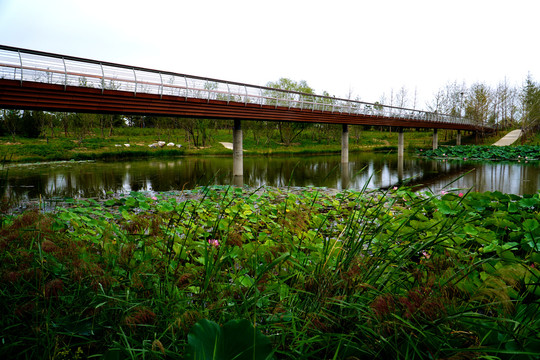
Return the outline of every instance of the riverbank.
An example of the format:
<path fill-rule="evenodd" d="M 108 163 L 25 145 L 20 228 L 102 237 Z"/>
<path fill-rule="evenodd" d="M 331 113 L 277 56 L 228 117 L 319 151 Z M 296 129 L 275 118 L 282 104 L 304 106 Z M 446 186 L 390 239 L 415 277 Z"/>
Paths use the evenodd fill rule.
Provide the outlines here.
<path fill-rule="evenodd" d="M 540 206 L 539 194 L 524 197 L 494 193 L 441 192 L 416 194 L 405 189 L 369 192 L 347 191 L 330 193 L 316 188 L 299 188 L 292 191 L 275 188 L 246 189 L 229 187 L 207 187 L 183 192 L 146 195 L 138 193 L 99 202 L 92 200 L 79 201 L 52 212 L 28 211 L 17 217 L 2 217 L 0 233 L 1 328 L 2 344 L 0 354 L 10 358 L 85 358 L 89 356 L 184 359 L 187 351 L 212 351 L 218 331 L 228 338 L 254 338 L 279 359 L 359 358 L 420 358 L 468 358 L 480 355 L 503 359 L 536 357 L 540 348 L 537 332 L 540 321 L 540 227 L 537 217 Z M 254 324 L 257 336 L 244 325 Z"/>
<path fill-rule="evenodd" d="M 189 156 L 194 155 L 229 155 L 233 152 L 220 143 L 230 142 L 233 134 L 227 129 L 215 130 L 205 146 L 195 147 L 186 139 L 184 132 L 176 131 L 170 134 L 156 136 L 156 129 L 139 129 L 119 128 L 110 137 L 100 137 L 98 129 L 83 138 L 74 135 L 50 137 L 34 139 L 5 137 L 0 138 L 0 158 L 2 162 L 27 162 L 50 161 L 126 159 L 149 157 Z M 246 131 L 244 135 L 243 147 L 246 156 L 259 155 L 267 156 L 299 154 L 335 154 L 341 151 L 339 127 L 323 138 L 313 129 L 305 132 L 290 144 L 280 143 L 277 133 L 264 139 L 256 138 Z M 397 132 L 365 130 L 350 131 L 349 147 L 351 152 L 360 151 L 397 151 Z M 405 133 L 405 146 L 408 151 L 431 146 L 432 133 L 428 131 L 411 131 Z M 455 132 L 449 131 L 439 135 L 440 143 L 450 145 L 455 143 Z M 467 143 L 475 139 L 464 137 L 463 142 Z"/>

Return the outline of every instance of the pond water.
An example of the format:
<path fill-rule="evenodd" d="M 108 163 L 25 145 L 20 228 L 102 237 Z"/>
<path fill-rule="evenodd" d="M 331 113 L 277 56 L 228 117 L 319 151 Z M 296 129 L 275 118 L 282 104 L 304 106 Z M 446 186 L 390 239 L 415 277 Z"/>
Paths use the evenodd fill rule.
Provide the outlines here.
<path fill-rule="evenodd" d="M 242 184 L 253 188 L 265 185 L 283 187 L 315 186 L 339 189 L 386 188 L 395 186 L 404 180 L 418 189 L 428 189 L 436 193 L 445 187 L 469 189 L 473 191 L 498 191 L 520 195 L 536 193 L 540 188 L 540 163 L 505 163 L 426 160 L 406 155 L 401 168 L 396 154 L 350 153 L 348 166 L 342 166 L 339 155 L 321 156 L 244 157 L 244 177 L 236 180 L 232 176 L 232 157 L 187 157 L 148 159 L 132 161 L 98 162 L 63 162 L 40 164 L 24 164 L 0 168 L 0 194 L 17 201 L 47 199 L 104 197 L 108 194 L 127 194 L 132 191 L 162 191 L 190 189 L 200 185 L 217 185 Z"/>

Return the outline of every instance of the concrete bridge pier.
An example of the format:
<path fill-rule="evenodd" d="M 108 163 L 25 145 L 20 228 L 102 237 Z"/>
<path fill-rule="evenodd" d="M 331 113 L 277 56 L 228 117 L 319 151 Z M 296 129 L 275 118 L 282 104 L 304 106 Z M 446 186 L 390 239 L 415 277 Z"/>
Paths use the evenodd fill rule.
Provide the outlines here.
<path fill-rule="evenodd" d="M 341 153 L 341 164 L 345 164 L 349 162 L 349 134 L 348 125 L 343 123 L 342 128 L 342 132 Z"/>
<path fill-rule="evenodd" d="M 457 146 L 460 146 L 461 144 L 461 130 L 457 130 L 456 143 Z"/>
<path fill-rule="evenodd" d="M 243 184 L 243 144 L 241 124 L 241 120 L 234 119 L 233 136 L 233 183 L 236 185 L 240 184 L 241 187 Z"/>
<path fill-rule="evenodd" d="M 438 131 L 439 130 L 435 129 L 433 131 L 433 150 L 436 150 L 438 147 Z"/>

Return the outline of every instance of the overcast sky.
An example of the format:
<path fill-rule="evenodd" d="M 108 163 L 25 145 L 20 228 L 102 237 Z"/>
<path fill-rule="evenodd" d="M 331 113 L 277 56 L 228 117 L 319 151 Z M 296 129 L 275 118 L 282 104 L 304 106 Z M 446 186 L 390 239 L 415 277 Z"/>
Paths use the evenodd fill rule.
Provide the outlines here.
<path fill-rule="evenodd" d="M 365 1 L 319 0 L 207 0 L 0 0 L 0 44 L 188 74 L 259 85 L 285 77 L 298 81 L 303 79 L 319 94 L 325 91 L 339 97 L 353 96 L 369 102 L 378 101 L 384 93 L 388 97 L 404 86 L 409 92 L 411 108 L 415 89 L 417 93 L 417 108 L 425 108 L 437 90 L 452 82 L 471 84 L 479 81 L 494 86 L 506 79 L 511 86 L 521 86 L 529 72 L 536 82 L 540 77 L 540 1 L 536 0 L 371 0 Z"/>

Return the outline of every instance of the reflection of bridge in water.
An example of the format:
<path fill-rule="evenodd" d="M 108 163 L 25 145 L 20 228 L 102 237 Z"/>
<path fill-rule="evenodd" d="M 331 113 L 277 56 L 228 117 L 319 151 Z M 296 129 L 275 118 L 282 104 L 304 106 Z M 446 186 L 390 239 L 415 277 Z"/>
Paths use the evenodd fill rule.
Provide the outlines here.
<path fill-rule="evenodd" d="M 348 125 L 373 125 L 398 127 L 398 155 L 402 156 L 404 147 L 403 128 L 434 128 L 433 147 L 438 145 L 437 129 L 458 129 L 457 143 L 460 144 L 461 131 L 490 131 L 489 127 L 481 126 L 461 117 L 424 111 L 277 89 L 266 87 L 125 65 L 0 45 L 0 108 L 80 112 L 85 112 L 223 119 L 234 119 L 233 144 L 233 176 L 243 176 L 241 120 L 270 121 L 281 121 L 342 124 L 342 163 L 348 163 Z"/>
<path fill-rule="evenodd" d="M 381 188 L 387 189 L 403 185 L 407 186 L 414 190 L 427 190 L 438 191 L 452 189 L 459 189 L 477 191 L 499 191 L 504 193 L 521 195 L 537 193 L 540 188 L 540 169 L 537 164 L 530 164 L 510 162 L 468 162 L 452 161 L 448 162 L 431 160 L 431 170 L 409 178 L 400 176 L 397 181 Z"/>
<path fill-rule="evenodd" d="M 246 185 L 255 188 L 267 185 L 281 187 L 303 187 L 310 186 L 327 188 L 360 190 L 365 186 L 370 189 L 381 188 L 386 189 L 401 185 L 399 180 L 412 179 L 406 184 L 417 190 L 429 189 L 437 193 L 450 183 L 449 187 L 467 189 L 471 187 L 479 191 L 495 190 L 519 195 L 536 193 L 540 186 L 540 169 L 537 165 L 510 163 L 484 163 L 442 162 L 405 157 L 405 170 L 399 175 L 397 155 L 353 153 L 347 167 L 340 164 L 340 156 L 317 156 L 262 158 L 258 157 L 245 157 L 246 172 L 244 176 Z M 172 159 L 152 159 L 124 162 L 107 162 L 59 163 L 30 166 L 15 165 L 7 167 L 8 175 L 0 185 L 0 197 L 6 196 L 16 202 L 26 202 L 40 198 L 49 201 L 53 199 L 107 197 L 111 194 L 128 194 L 132 191 L 165 191 L 195 188 L 200 185 L 230 185 L 233 159 L 225 157 L 215 158 L 210 157 L 192 158 L 181 157 Z M 350 170 L 347 175 L 340 168 Z"/>

